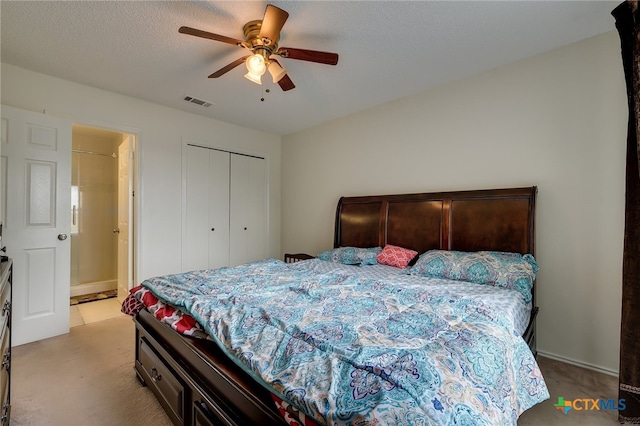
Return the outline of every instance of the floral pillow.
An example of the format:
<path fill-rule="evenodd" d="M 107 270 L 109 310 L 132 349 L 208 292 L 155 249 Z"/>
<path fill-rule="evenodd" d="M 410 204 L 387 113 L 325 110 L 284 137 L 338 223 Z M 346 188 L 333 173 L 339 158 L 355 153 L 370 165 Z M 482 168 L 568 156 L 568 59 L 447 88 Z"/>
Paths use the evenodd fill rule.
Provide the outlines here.
<path fill-rule="evenodd" d="M 532 298 L 531 292 L 538 269 L 537 263 L 532 255 L 515 253 L 489 251 L 467 252 L 436 250 L 430 250 L 421 255 L 410 271 L 411 274 L 416 275 L 465 281 L 481 284 L 487 284 L 503 288 L 515 289 L 523 295 L 526 302 L 530 302 Z"/>
<path fill-rule="evenodd" d="M 378 254 L 377 259 L 378 263 L 405 269 L 409 263 L 418 255 L 417 251 L 412 250 L 392 245 L 387 244 L 382 251 Z"/>
<path fill-rule="evenodd" d="M 378 247 L 370 248 L 346 247 L 340 247 L 321 252 L 316 257 L 325 261 L 350 265 L 373 265 L 377 264 L 377 255 L 381 252 L 382 248 Z"/>

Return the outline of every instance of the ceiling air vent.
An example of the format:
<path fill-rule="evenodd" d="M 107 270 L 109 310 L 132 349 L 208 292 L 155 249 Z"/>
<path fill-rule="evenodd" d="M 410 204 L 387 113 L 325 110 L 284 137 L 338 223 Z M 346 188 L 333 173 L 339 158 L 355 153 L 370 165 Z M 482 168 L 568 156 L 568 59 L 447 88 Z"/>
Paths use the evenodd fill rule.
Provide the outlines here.
<path fill-rule="evenodd" d="M 208 107 L 212 105 L 212 103 L 207 101 L 206 101 L 196 98 L 188 96 L 185 96 L 183 99 L 188 102 L 204 107 Z"/>

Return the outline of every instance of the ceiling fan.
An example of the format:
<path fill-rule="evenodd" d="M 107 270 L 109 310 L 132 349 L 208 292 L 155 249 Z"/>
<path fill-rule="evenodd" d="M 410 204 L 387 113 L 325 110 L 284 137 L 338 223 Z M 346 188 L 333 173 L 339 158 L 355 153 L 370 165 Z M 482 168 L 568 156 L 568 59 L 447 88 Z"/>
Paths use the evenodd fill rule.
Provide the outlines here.
<path fill-rule="evenodd" d="M 244 62 L 248 70 L 246 78 L 258 84 L 262 84 L 261 77 L 268 70 L 272 77 L 274 83 L 278 83 L 284 92 L 296 87 L 287 74 L 287 70 L 272 56 L 276 55 L 282 58 L 301 60 L 331 65 L 336 65 L 338 61 L 338 54 L 311 50 L 283 47 L 278 46 L 281 30 L 289 15 L 286 11 L 270 4 L 266 8 L 263 20 L 254 20 L 246 23 L 243 28 L 245 40 L 240 40 L 185 26 L 179 28 L 180 33 L 213 40 L 235 45 L 248 50 L 252 53 L 239 58 L 210 75 L 209 78 L 218 78 Z"/>

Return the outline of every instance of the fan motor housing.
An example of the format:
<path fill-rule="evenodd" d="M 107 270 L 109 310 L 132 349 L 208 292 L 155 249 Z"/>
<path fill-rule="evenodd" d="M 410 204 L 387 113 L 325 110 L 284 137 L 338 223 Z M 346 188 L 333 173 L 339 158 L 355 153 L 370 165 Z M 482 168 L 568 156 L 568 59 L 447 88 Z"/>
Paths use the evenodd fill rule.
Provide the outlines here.
<path fill-rule="evenodd" d="M 243 30 L 245 38 L 245 41 L 251 45 L 251 50 L 257 53 L 259 53 L 266 57 L 277 50 L 277 42 L 280 40 L 271 40 L 267 38 L 260 38 L 260 33 L 262 26 L 262 20 L 254 20 L 248 22 L 243 26 Z M 268 52 L 256 52 L 256 50 L 265 50 Z"/>

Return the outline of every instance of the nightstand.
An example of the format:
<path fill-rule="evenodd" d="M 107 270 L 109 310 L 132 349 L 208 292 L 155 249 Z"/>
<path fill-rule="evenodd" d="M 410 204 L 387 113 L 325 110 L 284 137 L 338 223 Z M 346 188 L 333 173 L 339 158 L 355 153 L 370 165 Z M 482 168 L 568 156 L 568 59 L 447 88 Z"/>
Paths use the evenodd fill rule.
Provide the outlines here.
<path fill-rule="evenodd" d="M 284 256 L 284 261 L 287 263 L 293 263 L 298 262 L 302 260 L 305 260 L 314 258 L 315 257 L 308 254 L 302 253 L 297 253 L 293 254 L 289 253 L 285 253 Z"/>

